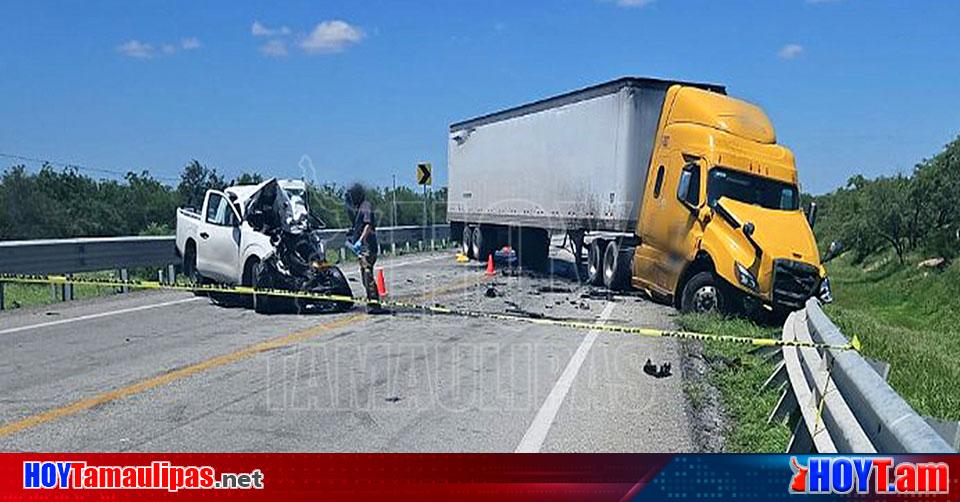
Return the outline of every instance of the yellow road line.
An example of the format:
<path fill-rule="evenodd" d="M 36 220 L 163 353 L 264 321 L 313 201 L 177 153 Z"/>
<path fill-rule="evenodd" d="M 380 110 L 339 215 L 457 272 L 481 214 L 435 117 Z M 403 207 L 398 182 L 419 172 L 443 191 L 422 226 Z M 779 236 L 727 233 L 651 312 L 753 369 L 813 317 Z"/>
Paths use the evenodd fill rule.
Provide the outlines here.
<path fill-rule="evenodd" d="M 243 360 L 272 349 L 284 347 L 309 339 L 327 331 L 348 325 L 368 317 L 366 314 L 355 314 L 330 322 L 314 326 L 298 332 L 257 343 L 230 353 L 212 358 L 117 389 L 109 391 L 57 408 L 31 416 L 0 426 L 0 438 L 55 420 L 82 412 L 103 404 L 144 392 L 193 375 L 205 371 Z M 442 286 L 410 297 L 416 299 L 432 296 L 471 286 L 469 279 L 452 286 Z"/>
<path fill-rule="evenodd" d="M 4 437 L 57 419 L 76 414 L 103 404 L 134 395 L 198 373 L 233 363 L 272 349 L 288 346 L 316 336 L 324 332 L 351 324 L 367 317 L 365 314 L 355 314 L 338 320 L 316 326 L 291 334 L 264 341 L 229 353 L 209 359 L 120 388 L 110 391 L 7 424 L 0 427 L 0 437 Z"/>

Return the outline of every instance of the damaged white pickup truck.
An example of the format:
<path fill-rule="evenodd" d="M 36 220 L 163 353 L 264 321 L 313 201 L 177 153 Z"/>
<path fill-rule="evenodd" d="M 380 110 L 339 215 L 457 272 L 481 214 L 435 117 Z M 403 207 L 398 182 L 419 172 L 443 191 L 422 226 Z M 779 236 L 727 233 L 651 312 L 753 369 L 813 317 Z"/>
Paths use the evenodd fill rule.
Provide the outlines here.
<path fill-rule="evenodd" d="M 270 179 L 258 185 L 241 185 L 207 191 L 200 213 L 190 208 L 177 209 L 176 246 L 178 255 L 182 257 L 183 272 L 197 284 L 216 283 L 288 290 L 349 297 L 352 291 L 341 270 L 326 259 L 325 244 L 321 232 L 325 224 L 310 212 L 306 202 L 306 186 L 303 181 Z M 217 293 L 211 295 L 215 301 L 233 304 L 251 304 L 257 312 L 266 313 L 285 311 L 307 312 L 347 310 L 353 302 L 286 298 L 278 296 L 256 295 L 251 298 L 230 298 L 237 295 Z"/>

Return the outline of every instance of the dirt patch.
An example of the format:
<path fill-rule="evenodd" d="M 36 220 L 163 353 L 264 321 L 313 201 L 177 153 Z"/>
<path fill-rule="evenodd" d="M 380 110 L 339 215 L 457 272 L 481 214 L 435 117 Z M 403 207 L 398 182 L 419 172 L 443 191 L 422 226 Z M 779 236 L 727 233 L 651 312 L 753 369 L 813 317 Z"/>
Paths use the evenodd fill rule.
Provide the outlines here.
<path fill-rule="evenodd" d="M 724 451 L 726 444 L 725 432 L 729 430 L 731 424 L 725 413 L 722 403 L 721 392 L 709 382 L 708 374 L 712 370 L 710 362 L 704 357 L 702 341 L 686 340 L 681 343 L 683 388 L 691 421 L 693 439 L 700 452 L 716 453 Z"/>

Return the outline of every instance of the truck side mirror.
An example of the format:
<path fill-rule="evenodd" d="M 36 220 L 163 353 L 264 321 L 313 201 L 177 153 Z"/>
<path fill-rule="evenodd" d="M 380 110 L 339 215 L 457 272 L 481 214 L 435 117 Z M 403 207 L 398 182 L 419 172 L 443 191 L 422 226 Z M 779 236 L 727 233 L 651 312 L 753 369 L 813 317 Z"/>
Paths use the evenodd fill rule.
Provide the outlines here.
<path fill-rule="evenodd" d="M 815 224 L 816 220 L 817 212 L 817 204 L 814 202 L 810 202 L 807 212 L 807 219 L 810 227 L 813 228 Z"/>
<path fill-rule="evenodd" d="M 700 170 L 697 164 L 691 163 L 684 166 L 678 182 L 677 195 L 678 200 L 688 207 L 689 209 L 694 210 L 699 207 L 700 197 Z"/>

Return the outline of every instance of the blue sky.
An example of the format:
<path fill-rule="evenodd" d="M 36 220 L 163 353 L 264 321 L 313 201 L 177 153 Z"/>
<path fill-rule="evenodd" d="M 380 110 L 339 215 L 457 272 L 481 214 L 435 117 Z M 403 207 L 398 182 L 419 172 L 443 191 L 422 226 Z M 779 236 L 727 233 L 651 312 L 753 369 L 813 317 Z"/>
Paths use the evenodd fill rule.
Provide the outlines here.
<path fill-rule="evenodd" d="M 726 83 L 731 94 L 762 105 L 773 120 L 780 141 L 795 150 L 804 188 L 817 194 L 832 189 L 857 172 L 872 176 L 905 171 L 960 134 L 960 3 L 935 1 L 828 0 L 710 1 L 652 0 L 470 1 L 358 1 L 268 1 L 3 2 L 0 15 L 5 21 L 0 37 L 0 152 L 120 171 L 148 169 L 159 177 L 175 178 L 181 166 L 194 157 L 231 176 L 250 169 L 269 175 L 299 177 L 301 157 L 309 155 L 319 181 L 390 183 L 392 173 L 403 183 L 412 183 L 416 160 L 433 161 L 440 185 L 445 183 L 446 129 L 451 122 L 625 75 L 655 76 Z"/>

